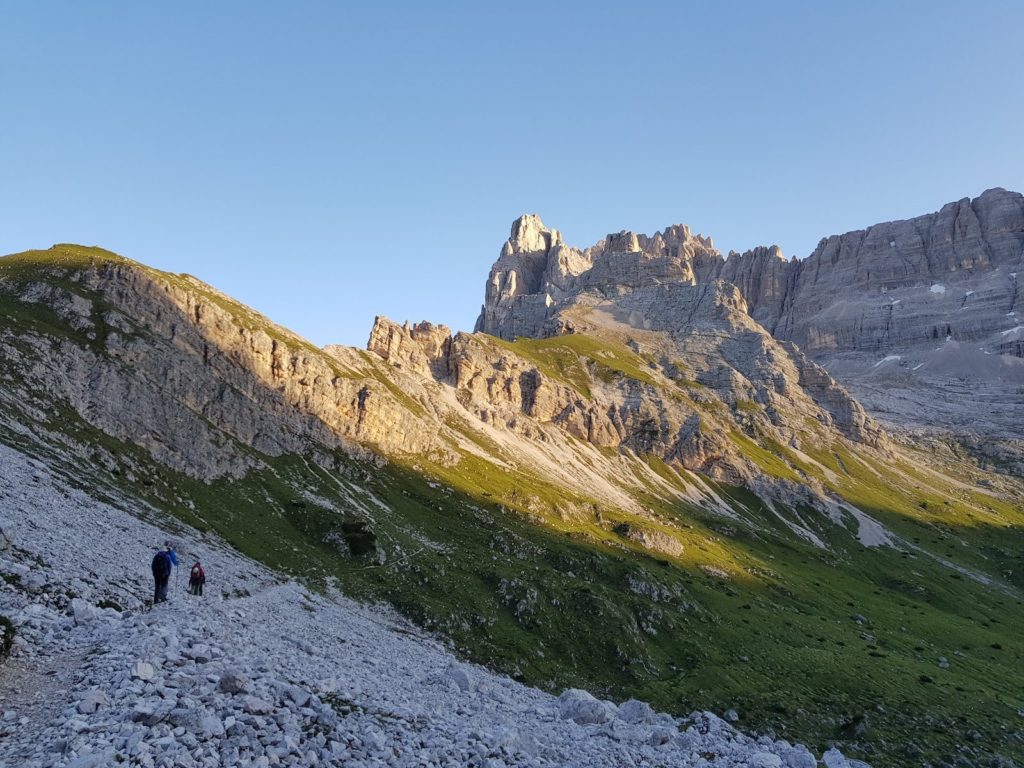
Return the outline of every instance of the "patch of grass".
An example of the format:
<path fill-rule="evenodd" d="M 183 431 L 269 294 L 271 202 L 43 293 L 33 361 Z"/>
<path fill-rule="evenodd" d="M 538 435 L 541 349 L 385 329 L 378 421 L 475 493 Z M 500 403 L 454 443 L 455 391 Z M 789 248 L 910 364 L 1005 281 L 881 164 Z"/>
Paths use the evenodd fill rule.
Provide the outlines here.
<path fill-rule="evenodd" d="M 544 375 L 569 385 L 587 399 L 591 398 L 591 388 L 596 380 L 606 383 L 612 383 L 624 378 L 656 386 L 657 382 L 651 374 L 650 367 L 643 357 L 634 352 L 625 345 L 581 334 L 571 334 L 543 339 L 519 338 L 512 342 L 495 337 L 486 337 L 488 342 L 507 349 L 535 364 Z"/>
<path fill-rule="evenodd" d="M 777 445 L 774 451 L 769 442 L 767 447 L 736 431 L 730 431 L 729 436 L 740 452 L 744 456 L 766 473 L 771 476 L 796 482 L 800 482 L 800 478 L 790 465 L 785 461 L 785 454 L 778 451 Z"/>

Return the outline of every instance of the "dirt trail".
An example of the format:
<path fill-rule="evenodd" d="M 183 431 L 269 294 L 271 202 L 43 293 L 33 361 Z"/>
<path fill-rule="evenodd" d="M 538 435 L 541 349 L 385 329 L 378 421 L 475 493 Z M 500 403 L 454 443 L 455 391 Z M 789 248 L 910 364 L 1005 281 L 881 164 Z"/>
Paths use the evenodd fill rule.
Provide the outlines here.
<path fill-rule="evenodd" d="M 60 715 L 61 711 L 68 701 L 68 691 L 72 690 L 74 681 L 81 672 L 88 650 L 84 650 L 77 653 L 67 654 L 21 656 L 5 660 L 0 666 L 0 743 L 16 732 L 22 739 L 32 730 L 42 731 L 45 726 Z M 6 764 L 0 761 L 0 768 L 5 768 Z"/>

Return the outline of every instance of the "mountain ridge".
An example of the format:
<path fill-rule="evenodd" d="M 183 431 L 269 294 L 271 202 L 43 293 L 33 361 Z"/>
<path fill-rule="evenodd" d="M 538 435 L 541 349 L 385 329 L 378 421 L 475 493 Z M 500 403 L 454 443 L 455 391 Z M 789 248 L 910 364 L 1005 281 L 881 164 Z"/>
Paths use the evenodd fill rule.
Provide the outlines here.
<path fill-rule="evenodd" d="M 146 501 L 144 509 L 218 533 L 245 554 L 316 583 L 338 578 L 359 597 L 387 600 L 414 621 L 449 638 L 467 656 L 546 687 L 584 682 L 595 689 L 640 695 L 668 709 L 738 706 L 754 725 L 819 738 L 823 728 L 861 757 L 877 754 L 894 764 L 915 764 L 900 745 L 948 756 L 957 751 L 956 716 L 965 689 L 985 722 L 972 722 L 999 751 L 1008 749 L 1018 643 L 1000 628 L 1020 611 L 1021 572 L 1016 566 L 1023 493 L 1014 478 L 978 466 L 946 442 L 924 444 L 888 434 L 830 374 L 789 341 L 774 339 L 750 314 L 741 289 L 723 279 L 696 285 L 673 279 L 687 268 L 684 251 L 702 265 L 711 241 L 679 229 L 663 240 L 647 280 L 619 291 L 643 240 L 623 234 L 608 239 L 611 257 L 593 280 L 605 289 L 560 304 L 555 335 L 511 340 L 377 318 L 366 349 L 314 346 L 194 278 L 162 272 L 92 249 L 69 245 L 0 260 L 0 440 L 73 474 L 94 493 Z M 979 652 L 931 688 L 936 656 L 948 658 L 965 639 Z M 887 701 L 871 736 L 841 736 L 842 725 Z M 563 244 L 524 221 L 518 244 L 550 252 Z M 580 266 L 564 248 L 554 263 L 566 297 Z M 915 736 L 941 720 L 950 737 Z"/>
<path fill-rule="evenodd" d="M 976 197 L 949 203 L 935 213 L 906 220 L 893 221 L 822 238 L 813 252 L 803 259 L 786 259 L 777 245 L 759 247 L 722 256 L 709 236 L 693 235 L 687 224 L 672 225 L 650 236 L 624 231 L 611 235 L 583 250 L 567 246 L 558 230 L 546 228 L 536 214 L 523 215 L 513 223 L 512 232 L 488 278 L 485 303 L 475 329 L 503 336 L 511 333 L 494 314 L 517 300 L 537 293 L 556 301 L 574 290 L 586 290 L 601 284 L 601 277 L 625 277 L 607 262 L 629 253 L 642 254 L 630 263 L 641 281 L 661 278 L 668 269 L 673 279 L 694 283 L 723 279 L 738 286 L 749 304 L 751 315 L 774 334 L 807 346 L 808 332 L 793 330 L 802 320 L 790 316 L 803 272 L 809 272 L 813 289 L 820 291 L 822 269 L 849 261 L 885 262 L 877 252 L 879 243 L 894 251 L 900 260 L 897 268 L 877 269 L 872 281 L 870 265 L 856 268 L 860 283 L 889 290 L 900 287 L 902 282 L 938 277 L 977 267 L 1018 265 L 1024 248 L 1024 196 L 996 186 Z M 524 320 L 523 335 L 543 335 L 543 318 Z M 596 270 L 607 273 L 586 282 L 577 279 Z"/>

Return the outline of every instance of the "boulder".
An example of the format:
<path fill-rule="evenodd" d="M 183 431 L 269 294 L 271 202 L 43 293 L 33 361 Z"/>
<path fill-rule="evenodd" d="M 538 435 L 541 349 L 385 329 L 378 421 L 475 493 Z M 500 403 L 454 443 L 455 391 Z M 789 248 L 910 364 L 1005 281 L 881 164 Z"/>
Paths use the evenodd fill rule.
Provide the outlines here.
<path fill-rule="evenodd" d="M 619 719 L 631 724 L 648 723 L 654 722 L 655 717 L 655 712 L 647 702 L 631 699 L 619 705 L 616 715 Z"/>
<path fill-rule="evenodd" d="M 671 743 L 679 731 L 663 727 L 660 727 L 653 730 L 649 735 L 647 741 L 650 746 L 659 747 Z"/>
<path fill-rule="evenodd" d="M 92 714 L 105 707 L 109 707 L 111 703 L 109 696 L 105 693 L 97 689 L 92 689 L 85 692 L 77 705 L 77 711 L 82 714 Z"/>
<path fill-rule="evenodd" d="M 617 712 L 615 707 L 597 699 L 587 692 L 579 689 L 567 689 L 558 697 L 559 715 L 562 719 L 570 719 L 579 724 L 599 724 L 604 723 L 611 719 Z"/>
<path fill-rule="evenodd" d="M 98 618 L 102 614 L 99 609 L 80 598 L 76 598 L 71 601 L 71 611 L 76 625 L 80 625 L 88 623 Z"/>
<path fill-rule="evenodd" d="M 767 752 L 757 752 L 750 757 L 746 764 L 750 768 L 782 768 L 783 762 L 781 758 L 775 754 Z"/>
<path fill-rule="evenodd" d="M 218 683 L 218 689 L 222 692 L 234 695 L 247 691 L 249 684 L 248 678 L 243 674 L 237 671 L 228 671 L 220 676 Z"/>
<path fill-rule="evenodd" d="M 200 729 L 204 735 L 217 738 L 223 736 L 225 732 L 225 728 L 223 722 L 216 716 L 212 714 L 207 714 L 201 718 L 199 723 Z"/>
<path fill-rule="evenodd" d="M 288 686 L 283 693 L 284 698 L 300 708 L 308 705 L 312 695 L 307 691 L 297 686 Z"/>
<path fill-rule="evenodd" d="M 471 693 L 476 691 L 476 682 L 470 670 L 461 665 L 452 665 L 447 669 L 445 674 L 447 678 L 453 681 L 461 691 Z"/>
<path fill-rule="evenodd" d="M 244 696 L 242 707 L 246 713 L 254 715 L 266 715 L 272 713 L 275 708 L 271 703 L 252 695 Z"/>
<path fill-rule="evenodd" d="M 780 753 L 782 763 L 785 768 L 816 768 L 818 763 L 813 754 L 805 747 L 801 745 L 797 745 L 784 749 Z"/>
<path fill-rule="evenodd" d="M 841 751 L 836 748 L 831 748 L 822 755 L 822 762 L 826 768 L 851 768 L 850 764 Z"/>
<path fill-rule="evenodd" d="M 155 669 L 153 665 L 144 661 L 136 661 L 132 666 L 130 672 L 132 678 L 143 681 L 147 681 L 152 680 L 155 675 Z"/>

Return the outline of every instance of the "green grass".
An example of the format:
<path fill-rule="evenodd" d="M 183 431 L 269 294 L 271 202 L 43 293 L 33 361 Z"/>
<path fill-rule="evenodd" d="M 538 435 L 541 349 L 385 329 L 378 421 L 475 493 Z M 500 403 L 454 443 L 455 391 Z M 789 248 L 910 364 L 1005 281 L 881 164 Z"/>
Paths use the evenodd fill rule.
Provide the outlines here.
<path fill-rule="evenodd" d="M 787 462 L 785 455 L 779 449 L 778 444 L 768 442 L 764 445 L 758 443 L 739 432 L 733 431 L 728 434 L 731 440 L 739 450 L 741 454 L 770 476 L 793 481 L 800 482 L 800 477 Z"/>
<path fill-rule="evenodd" d="M 670 486 L 682 484 L 686 474 L 663 460 L 607 449 L 593 453 L 594 462 L 614 460 L 635 470 L 635 495 L 649 512 L 642 520 L 589 497 L 469 453 L 450 466 L 426 459 L 378 466 L 335 453 L 328 469 L 303 456 L 266 457 L 223 437 L 262 465 L 242 479 L 203 483 L 154 463 L 142 449 L 95 430 L 66 404 L 31 391 L 19 405 L 0 397 L 1 424 L 13 421 L 31 425 L 29 434 L 0 427 L 0 440 L 53 463 L 90 493 L 138 510 L 152 504 L 163 526 L 187 524 L 218 534 L 242 552 L 318 587 L 335 578 L 349 595 L 389 602 L 417 623 L 448 636 L 461 654 L 547 689 L 578 685 L 615 698 L 635 696 L 671 712 L 736 707 L 743 726 L 809 744 L 819 752 L 834 740 L 848 753 L 878 765 L 905 766 L 962 762 L 965 732 L 977 730 L 982 738 L 970 744 L 979 762 L 997 754 L 1024 760 L 1016 710 L 1024 707 L 1024 606 L 1021 601 L 1024 512 L 1009 501 L 939 480 L 897 455 L 888 464 L 841 444 L 804 447 L 818 467 L 772 439 L 729 433 L 739 450 L 767 474 L 796 482 L 813 479 L 838 492 L 909 542 L 907 547 L 865 549 L 846 531 L 809 509 L 779 510 L 793 520 L 799 518 L 830 546 L 821 550 L 795 536 L 752 492 L 711 483 L 742 515 L 731 520 L 669 498 L 639 462 Z M 646 359 L 610 342 L 570 337 L 493 343 L 526 358 L 585 397 L 604 380 L 653 381 Z M 76 249 L 0 262 L 0 280 L 47 278 L 65 290 L 81 290 L 67 264 L 120 263 L 116 257 Z M 0 288 L 0 317 L 15 343 L 29 330 L 82 346 L 97 343 L 42 306 L 6 301 Z M 679 558 L 648 552 L 614 532 L 624 522 L 677 537 L 685 549 Z M 1011 584 L 1007 590 L 986 587 L 938 563 L 939 556 Z M 447 424 L 491 456 L 500 456 L 499 446 L 467 425 Z M 844 725 L 866 713 L 872 729 L 854 743 L 844 733 Z M 411 411 L 420 404 L 400 399 L 381 370 L 367 359 L 373 378 Z M 15 383 L 22 372 L 0 358 L 0 375 Z M 72 441 L 88 460 L 71 464 L 63 441 Z M 951 661 L 949 670 L 938 669 L 939 655 Z"/>
<path fill-rule="evenodd" d="M 190 524 L 219 533 L 241 551 L 281 571 L 321 584 L 331 576 L 356 597 L 387 600 L 416 622 L 451 637 L 461 653 L 545 688 L 582 685 L 612 697 L 638 696 L 672 712 L 737 707 L 745 727 L 767 729 L 821 749 L 836 739 L 851 753 L 889 765 L 918 765 L 903 753 L 904 745 L 915 743 L 929 760 L 956 754 L 957 732 L 978 729 L 992 750 L 1020 754 L 1008 737 L 1020 705 L 1022 641 L 1008 629 L 1024 618 L 1020 601 L 957 578 L 927 557 L 906 558 L 896 550 L 863 550 L 835 528 L 826 553 L 773 529 L 756 498 L 738 489 L 719 488 L 765 521 L 756 528 L 650 497 L 655 515 L 687 523 L 694 561 L 673 561 L 601 541 L 585 525 L 558 531 L 494 499 L 515 490 L 549 504 L 559 500 L 519 475 L 502 481 L 499 472 L 472 464 L 435 486 L 420 472 L 402 466 L 371 467 L 338 454 L 336 469 L 325 470 L 298 456 L 265 459 L 266 467 L 241 480 L 204 484 L 154 465 L 148 486 L 126 483 L 126 473 L 107 475 L 85 485 L 128 491 Z M 96 432 L 67 412 L 58 412 L 50 425 L 112 455 L 127 468 L 148 461 L 140 450 Z M 367 521 L 385 558 L 379 566 L 372 557 L 354 558 L 333 543 L 350 521 Z M 873 727 L 856 747 L 841 739 L 842 724 L 866 712 Z M 720 579 L 699 567 L 725 558 L 742 578 Z M 668 482 L 678 473 L 653 458 L 649 464 Z M 936 667 L 939 655 L 951 660 L 949 671 Z M 15 443 L 28 438 L 5 434 L 0 439 Z M 330 505 L 309 502 L 303 489 Z"/>
<path fill-rule="evenodd" d="M 543 374 L 573 388 L 585 398 L 590 399 L 595 380 L 610 384 L 623 378 L 657 386 L 648 364 L 643 357 L 630 350 L 626 345 L 579 334 L 560 336 L 544 339 L 518 338 L 513 343 L 496 337 L 486 337 L 487 342 L 509 350 L 521 357 L 534 363 Z"/>

